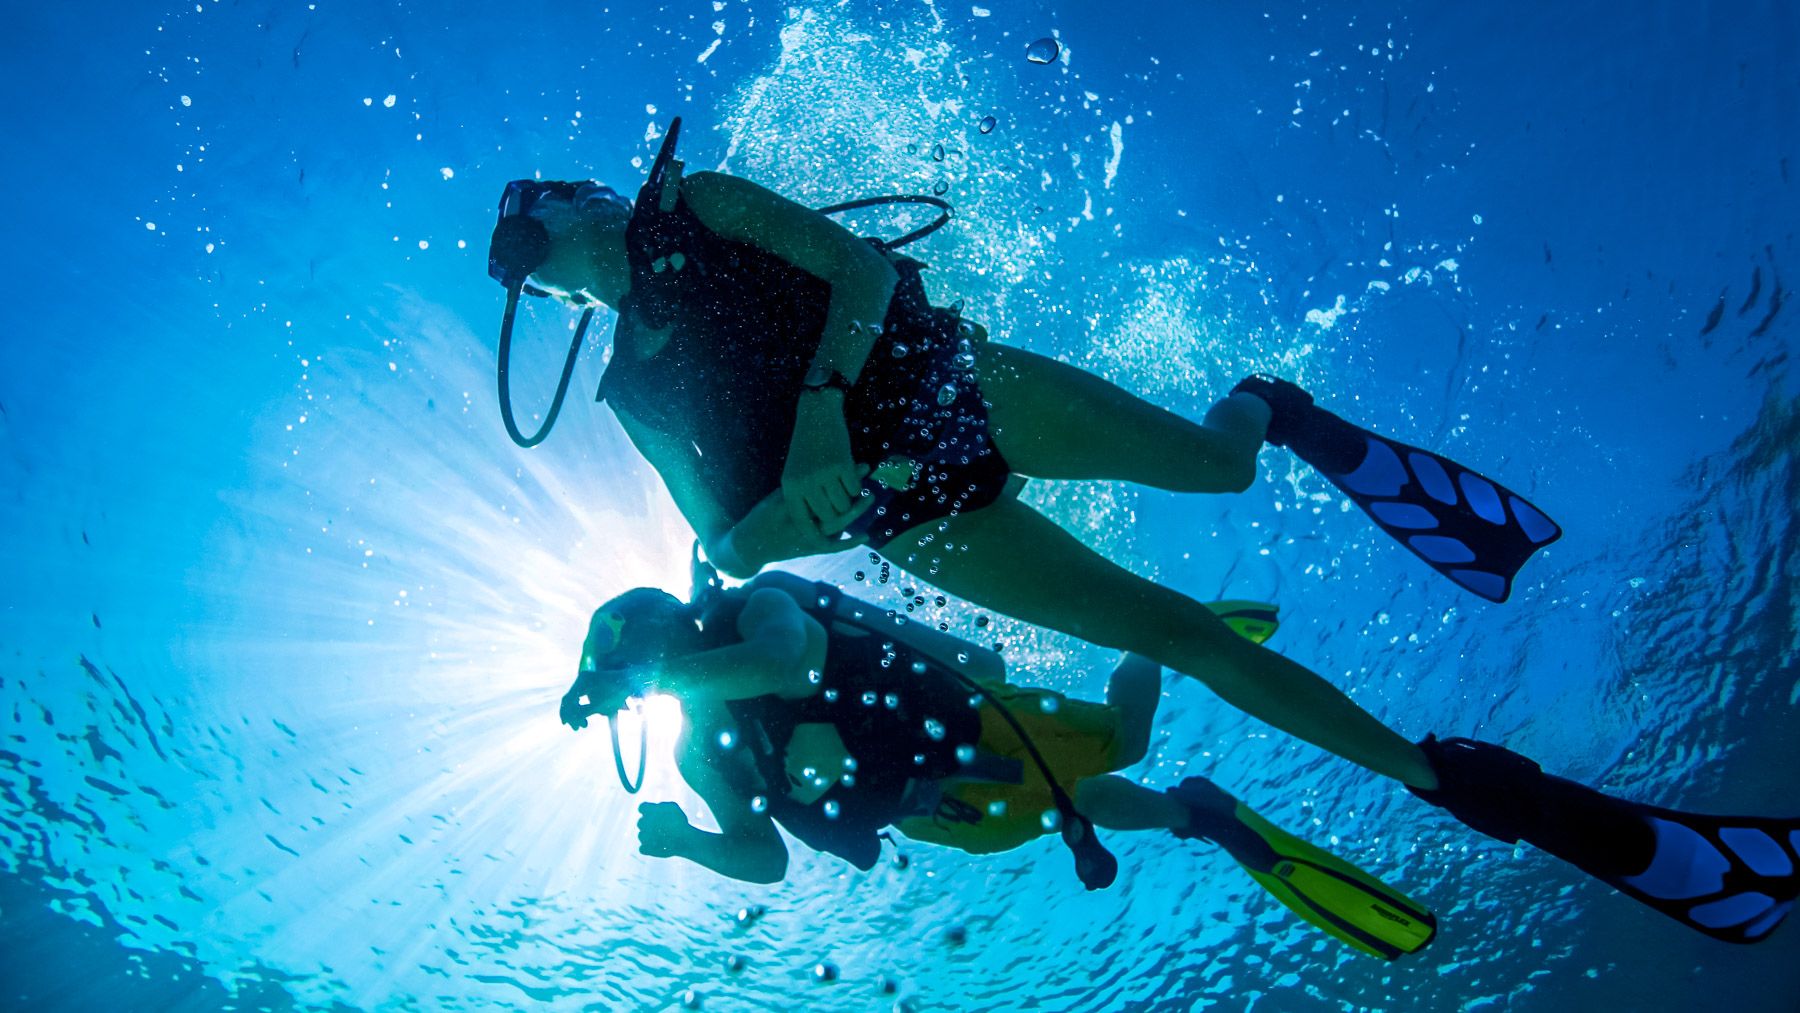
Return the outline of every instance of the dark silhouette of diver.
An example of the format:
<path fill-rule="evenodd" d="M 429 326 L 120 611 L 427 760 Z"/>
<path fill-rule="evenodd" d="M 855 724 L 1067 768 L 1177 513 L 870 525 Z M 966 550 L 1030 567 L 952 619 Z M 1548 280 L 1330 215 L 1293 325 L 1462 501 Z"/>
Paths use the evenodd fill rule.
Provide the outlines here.
<path fill-rule="evenodd" d="M 746 578 L 770 563 L 867 543 L 922 579 L 989 609 L 1148 659 L 1201 681 L 1231 705 L 1405 786 L 1493 837 L 1528 840 L 1720 938 L 1761 939 L 1785 913 L 1795 891 L 1795 843 L 1787 822 L 1740 820 L 1725 828 L 1624 803 L 1543 774 L 1534 763 L 1498 747 L 1457 739 L 1408 742 L 1307 668 L 1238 636 L 1203 604 L 1114 565 L 1015 498 L 1020 478 L 1128 480 L 1180 492 L 1230 492 L 1248 487 L 1263 443 L 1286 446 L 1321 472 L 1415 555 L 1471 593 L 1503 601 L 1520 566 L 1561 529 L 1516 493 L 1445 458 L 1364 430 L 1319 407 L 1297 386 L 1267 377 L 1249 377 L 1196 424 L 1068 365 L 988 340 L 983 328 L 926 299 L 919 263 L 749 181 L 709 171 L 685 175 L 674 154 L 677 120 L 634 203 L 595 183 L 515 181 L 503 196 L 488 267 L 509 295 L 501 340 L 501 394 L 509 431 L 520 444 L 536 443 L 552 423 L 588 321 L 599 304 L 620 311 L 601 393 L 698 534 L 709 558 L 730 575 Z M 555 296 L 585 310 L 543 431 L 526 438 L 513 422 L 506 369 L 514 309 L 522 292 Z"/>
<path fill-rule="evenodd" d="M 1424 947 L 1435 935 L 1436 918 L 1407 896 L 1349 864 L 1275 827 L 1210 781 L 1192 776 L 1170 791 L 1151 790 L 1113 772 L 1139 763 L 1147 752 L 1161 690 L 1161 669 L 1148 659 L 1129 655 L 1108 680 L 1105 704 L 1070 699 L 1049 690 L 1010 685 L 999 655 L 842 595 L 834 588 L 775 570 L 729 591 L 705 581 L 691 606 L 649 587 L 628 592 L 596 611 L 583 650 L 582 671 L 561 702 L 561 720 L 579 730 L 591 714 L 613 714 L 631 697 L 659 691 L 679 699 L 683 721 L 676 748 L 678 771 L 719 823 L 719 834 L 697 829 L 674 801 L 640 805 L 639 849 L 648 856 L 685 858 L 729 877 L 763 883 L 784 879 L 790 857 L 776 823 L 804 845 L 871 869 L 889 829 L 913 840 L 979 854 L 1003 851 L 1061 830 L 1084 882 L 1096 888 L 1110 883 L 1117 866 L 1093 830 L 1160 831 L 1219 843 L 1267 890 L 1305 920 L 1365 953 L 1391 960 Z M 1241 635 L 1262 640 L 1275 630 L 1274 609 L 1258 602 L 1227 602 L 1211 606 Z M 634 789 L 621 758 L 620 781 Z"/>
<path fill-rule="evenodd" d="M 1077 874 L 1091 890 L 1111 885 L 1117 867 L 1094 830 L 1160 830 L 1219 843 L 1263 886 L 1303 918 L 1367 953 L 1392 959 L 1427 945 L 1437 924 L 1427 909 L 1365 873 L 1275 828 L 1210 781 L 1193 776 L 1168 791 L 1155 791 L 1113 773 L 1143 759 L 1160 695 L 1160 668 L 1129 654 L 1108 682 L 1106 705 L 1065 699 L 1052 691 L 1010 686 L 999 655 L 792 574 L 772 571 L 727 591 L 699 564 L 691 605 L 653 588 L 636 588 L 600 607 L 591 621 L 575 683 L 563 697 L 560 717 L 574 729 L 652 691 L 675 695 L 683 708 L 677 767 L 722 828 L 718 834 L 696 829 L 674 802 L 640 806 L 640 849 L 649 856 L 684 857 L 731 877 L 767 883 L 784 878 L 788 859 L 776 822 L 805 845 L 870 869 L 878 858 L 882 830 L 974 853 L 999 852 L 1058 829 L 1075 856 Z M 1414 792 L 1484 833 L 1509 841 L 1528 840 L 1640 901 L 1717 939 L 1750 943 L 1768 936 L 1800 894 L 1800 820 L 1710 817 L 1632 803 L 1548 774 L 1517 753 L 1473 740 L 1428 738 L 1423 746 L 1443 778 L 1438 790 Z M 1232 601 L 1208 606 L 1237 635 L 1258 642 L 1274 631 L 1274 606 Z M 613 749 L 622 782 L 633 791 L 614 727 Z"/>

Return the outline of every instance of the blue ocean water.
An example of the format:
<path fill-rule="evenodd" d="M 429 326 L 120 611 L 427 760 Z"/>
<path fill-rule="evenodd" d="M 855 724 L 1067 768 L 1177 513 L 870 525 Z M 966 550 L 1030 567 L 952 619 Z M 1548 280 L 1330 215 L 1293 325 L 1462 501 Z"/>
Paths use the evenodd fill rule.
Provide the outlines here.
<path fill-rule="evenodd" d="M 794 1010 L 1790 1010 L 1800 1003 L 1800 929 L 1742 949 L 1696 936 L 1538 853 L 1481 839 L 1392 786 L 1231 711 L 1194 683 L 1172 678 L 1142 780 L 1157 786 L 1203 771 L 1271 817 L 1405 888 L 1440 913 L 1441 938 L 1422 955 L 1384 966 L 1302 928 L 1218 852 L 1158 835 L 1110 835 L 1125 869 L 1113 890 L 1084 894 L 1053 840 L 980 860 L 911 844 L 907 869 L 797 855 L 785 885 L 756 888 L 642 856 L 604 737 L 561 728 L 554 716 L 593 605 L 634 584 L 684 587 L 690 533 L 607 412 L 588 403 L 608 341 L 595 329 L 557 433 L 527 453 L 502 432 L 492 380 L 500 289 L 482 276 L 494 201 L 509 178 L 598 178 L 634 191 L 670 116 L 682 115 L 689 163 L 745 175 L 807 202 L 943 187 L 959 218 L 918 248 L 938 301 L 961 300 L 997 337 L 1069 360 L 1194 416 L 1253 368 L 1298 378 L 1346 416 L 1478 465 L 1537 501 L 1567 529 L 1500 607 L 1463 595 L 1389 542 L 1307 468 L 1272 450 L 1249 494 L 1199 499 L 1122 486 L 1034 484 L 1026 496 L 1116 560 L 1194 595 L 1269 598 L 1284 609 L 1278 645 L 1407 734 L 1479 734 L 1628 797 L 1719 812 L 1793 814 L 1800 729 L 1794 285 L 1800 17 L 1792 3 L 1240 4 L 705 0 L 607 5 L 194 2 L 13 4 L 4 41 L 8 297 L 0 307 L 0 589 L 0 986 L 9 1009 L 635 1009 Z M 1097 698 L 1110 656 L 952 602 L 934 615 L 970 637 L 1003 641 L 1020 680 Z M 571 321 L 536 307 L 514 352 L 515 398 L 547 403 Z M 699 806 L 672 771 L 669 714 L 656 714 L 645 796 Z M 892 606 L 903 582 L 856 584 L 863 555 L 798 567 Z M 1030 62 L 1028 43 L 1059 39 L 1055 62 Z"/>

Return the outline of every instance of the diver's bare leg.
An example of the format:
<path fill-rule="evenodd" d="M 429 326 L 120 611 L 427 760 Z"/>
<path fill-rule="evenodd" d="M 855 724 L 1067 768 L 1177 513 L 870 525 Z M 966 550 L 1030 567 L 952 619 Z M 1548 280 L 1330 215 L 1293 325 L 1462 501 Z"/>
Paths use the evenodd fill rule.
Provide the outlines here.
<path fill-rule="evenodd" d="M 1064 363 L 1017 348 L 991 344 L 984 349 L 980 381 L 996 446 L 1019 474 L 1046 479 L 1124 480 L 1179 492 L 1238 492 L 1250 486 L 1269 420 L 1267 403 L 1248 394 L 1229 397 L 1212 407 L 1201 425 L 1143 400 L 1101 378 Z"/>
<path fill-rule="evenodd" d="M 1115 775 L 1102 775 L 1081 780 L 1077 783 L 1074 798 L 1076 809 L 1099 827 L 1114 830 L 1166 830 L 1186 827 L 1190 819 L 1187 808 L 1164 792 L 1147 788 Z"/>
<path fill-rule="evenodd" d="M 909 531 L 886 546 L 885 553 L 910 572 L 978 605 L 1032 624 L 1048 627 L 1101 646 L 1142 654 L 1201 681 L 1230 704 L 1274 726 L 1373 771 L 1428 790 L 1436 786 L 1435 777 L 1421 750 L 1359 707 L 1332 684 L 1297 663 L 1239 637 L 1201 604 L 1116 566 L 1023 503 L 1005 497 L 990 506 Z"/>

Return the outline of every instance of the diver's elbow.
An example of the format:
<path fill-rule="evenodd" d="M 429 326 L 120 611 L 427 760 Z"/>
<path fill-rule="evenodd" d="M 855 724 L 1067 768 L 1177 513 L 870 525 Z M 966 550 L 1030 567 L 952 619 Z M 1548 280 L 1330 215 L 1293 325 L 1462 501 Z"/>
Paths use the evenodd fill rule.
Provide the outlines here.
<path fill-rule="evenodd" d="M 777 839 L 760 851 L 758 859 L 742 872 L 740 878 L 747 882 L 763 885 L 774 885 L 784 881 L 788 872 L 789 855 L 785 845 Z"/>

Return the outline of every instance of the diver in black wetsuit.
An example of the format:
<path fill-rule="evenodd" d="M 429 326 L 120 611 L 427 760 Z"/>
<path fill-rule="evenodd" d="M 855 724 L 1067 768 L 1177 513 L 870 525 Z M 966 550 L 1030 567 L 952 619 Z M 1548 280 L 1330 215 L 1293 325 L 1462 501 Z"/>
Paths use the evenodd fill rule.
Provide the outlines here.
<path fill-rule="evenodd" d="M 711 172 L 682 173 L 673 127 L 635 204 L 597 184 L 516 182 L 507 188 L 490 253 L 490 273 L 508 286 L 509 324 L 520 291 L 549 294 L 591 311 L 601 304 L 619 309 L 613 353 L 600 389 L 629 437 L 658 471 L 713 562 L 732 576 L 747 577 L 769 563 L 868 543 L 923 579 L 992 610 L 1133 654 L 1198 679 L 1228 702 L 1296 736 L 1412 786 L 1430 787 L 1436 778 L 1422 752 L 1305 667 L 1236 637 L 1200 603 L 1114 565 L 1016 498 L 1019 474 L 1048 479 L 1116 479 L 1190 492 L 1239 491 L 1249 484 L 1272 418 L 1273 388 L 1231 394 L 1196 424 L 1066 364 L 987 340 L 983 329 L 926 300 L 918 264 L 750 181 Z M 1291 424 L 1275 433 L 1298 439 L 1318 426 Z M 1312 417 L 1284 403 L 1282 419 Z"/>
<path fill-rule="evenodd" d="M 1098 841 L 1094 829 L 1163 831 L 1217 843 L 1278 900 L 1315 926 L 1366 953 L 1390 960 L 1425 947 L 1435 935 L 1436 918 L 1401 892 L 1277 828 L 1202 777 L 1159 792 L 1112 773 L 1143 759 L 1161 690 L 1158 666 L 1130 655 L 1109 680 L 1106 705 L 1070 700 L 1047 690 L 1010 686 L 999 655 L 791 574 L 772 570 L 731 591 L 697 579 L 693 606 L 648 587 L 626 592 L 594 612 L 575 682 L 561 700 L 560 717 L 573 729 L 651 692 L 673 695 L 683 707 L 677 767 L 720 824 L 718 834 L 694 827 L 676 802 L 640 804 L 640 852 L 653 857 L 682 857 L 741 881 L 774 882 L 785 877 L 789 857 L 776 823 L 803 844 L 869 870 L 888 826 L 911 839 L 981 854 L 1007 850 L 1059 829 L 1075 856 L 1077 873 L 1091 890 L 1110 886 L 1118 864 Z M 1442 788 L 1418 794 L 1481 832 L 1509 841 L 1528 840 L 1681 923 L 1727 942 L 1757 942 L 1775 930 L 1800 894 L 1800 820 L 1704 816 L 1629 802 L 1541 772 L 1535 763 L 1499 747 L 1467 740 L 1428 738 L 1423 745 L 1444 777 Z M 1208 606 L 1238 635 L 1259 643 L 1275 630 L 1274 606 L 1232 601 Z M 613 745 L 622 783 L 633 792 L 615 730 Z"/>
<path fill-rule="evenodd" d="M 656 589 L 637 588 L 601 606 L 590 624 L 579 675 L 561 703 L 561 720 L 579 730 L 590 715 L 617 711 L 627 696 L 667 692 L 682 703 L 677 769 L 716 818 L 719 833 L 696 828 L 676 802 L 640 804 L 639 844 L 645 856 L 685 858 L 730 878 L 765 883 L 784 879 L 790 858 L 777 824 L 806 847 L 838 856 L 865 871 L 876 865 L 888 827 L 910 839 L 980 855 L 1005 851 L 1060 829 L 1075 853 L 1077 873 L 1091 889 L 1110 885 L 1117 864 L 1095 838 L 1094 826 L 1205 839 L 1221 845 L 1263 887 L 1302 918 L 1364 953 L 1390 960 L 1424 947 L 1435 936 L 1436 918 L 1401 892 L 1272 825 L 1209 781 L 1194 776 L 1163 792 L 1112 773 L 1144 759 L 1161 692 L 1160 668 L 1143 658 L 1127 657 L 1108 681 L 1106 705 L 1066 698 L 1049 690 L 1010 686 L 999 655 L 846 597 L 832 587 L 776 570 L 730 591 L 706 583 L 691 607 Z M 1261 639 L 1274 631 L 1274 607 L 1235 601 L 1212 606 L 1243 636 Z"/>
<path fill-rule="evenodd" d="M 1251 483 L 1262 444 L 1284 445 L 1318 469 L 1409 550 L 1471 593 L 1503 601 L 1520 566 L 1561 530 L 1523 497 L 1454 462 L 1361 429 L 1316 406 L 1305 392 L 1286 382 L 1253 376 L 1194 424 L 1068 365 L 987 340 L 983 329 L 926 300 L 917 264 L 749 181 L 706 171 L 682 176 L 673 127 L 635 205 L 597 184 L 517 182 L 508 187 L 490 251 L 490 273 L 508 287 L 508 324 L 502 335 L 502 399 L 515 440 L 528 445 L 511 421 L 504 363 L 512 310 L 524 290 L 556 296 L 591 312 L 601 303 L 619 309 L 613 356 L 601 388 L 629 437 L 658 471 L 714 562 L 732 576 L 750 576 L 769 563 L 869 543 L 923 579 L 989 609 L 1156 661 L 1202 682 L 1229 704 L 1405 786 L 1502 840 L 1529 840 L 1704 931 L 1740 941 L 1763 937 L 1780 919 L 1796 892 L 1795 843 L 1779 821 L 1734 820 L 1755 860 L 1700 825 L 1658 817 L 1546 775 L 1516 753 L 1463 740 L 1409 742 L 1296 662 L 1238 638 L 1202 604 L 1114 565 L 1016 499 L 1017 477 L 1126 480 L 1187 493 L 1240 491 Z M 1677 853 L 1731 873 L 1689 881 L 1663 867 Z M 1680 824 L 1706 843 L 1703 848 L 1665 826 Z"/>

